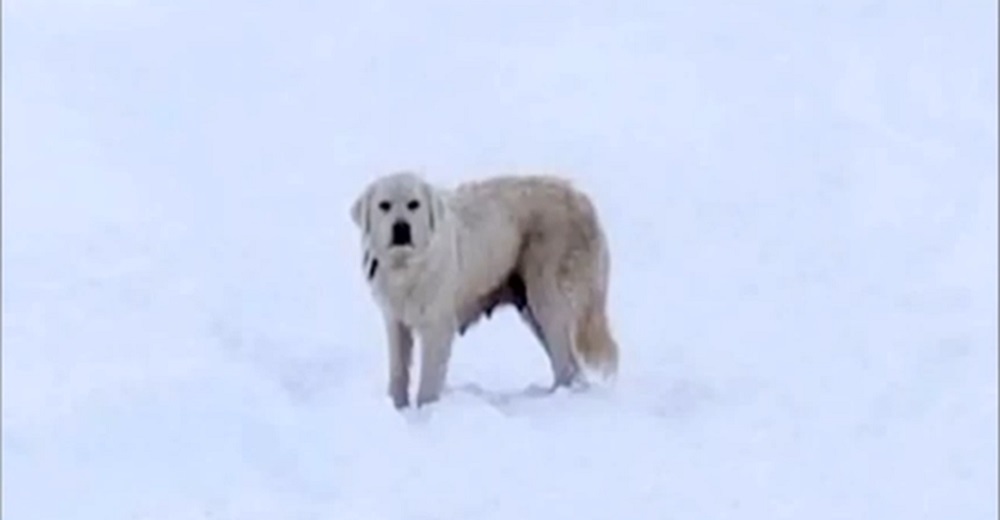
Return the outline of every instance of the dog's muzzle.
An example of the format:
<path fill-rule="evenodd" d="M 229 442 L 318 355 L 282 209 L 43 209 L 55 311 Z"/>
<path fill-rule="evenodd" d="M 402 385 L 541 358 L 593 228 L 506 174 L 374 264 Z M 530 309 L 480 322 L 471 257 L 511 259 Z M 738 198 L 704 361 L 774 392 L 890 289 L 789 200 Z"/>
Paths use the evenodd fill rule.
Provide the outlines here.
<path fill-rule="evenodd" d="M 408 223 L 404 221 L 398 221 L 393 224 L 391 234 L 391 246 L 407 246 L 412 245 L 411 229 Z"/>

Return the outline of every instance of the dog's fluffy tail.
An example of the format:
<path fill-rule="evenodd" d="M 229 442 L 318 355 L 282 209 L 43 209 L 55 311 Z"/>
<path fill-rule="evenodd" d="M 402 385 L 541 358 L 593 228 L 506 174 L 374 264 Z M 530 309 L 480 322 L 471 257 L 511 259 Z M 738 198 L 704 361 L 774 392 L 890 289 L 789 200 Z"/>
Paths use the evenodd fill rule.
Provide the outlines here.
<path fill-rule="evenodd" d="M 605 377 L 613 376 L 617 374 L 619 358 L 618 345 L 611 335 L 603 302 L 596 299 L 590 302 L 580 320 L 576 323 L 575 332 L 575 344 L 577 352 L 584 363 L 589 367 L 597 370 Z"/>

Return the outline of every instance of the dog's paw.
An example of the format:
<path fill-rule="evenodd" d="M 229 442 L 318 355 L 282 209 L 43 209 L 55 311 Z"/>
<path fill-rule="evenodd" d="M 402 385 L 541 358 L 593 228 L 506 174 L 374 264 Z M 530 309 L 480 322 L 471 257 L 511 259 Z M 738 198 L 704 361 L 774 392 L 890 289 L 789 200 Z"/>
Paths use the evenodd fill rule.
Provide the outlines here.
<path fill-rule="evenodd" d="M 405 381 L 398 380 L 394 380 L 389 383 L 388 396 L 397 410 L 408 407 L 410 403 L 407 386 Z"/>
<path fill-rule="evenodd" d="M 418 394 L 416 401 L 416 408 L 424 408 L 433 404 L 440 400 L 440 396 L 434 395 L 424 395 Z"/>

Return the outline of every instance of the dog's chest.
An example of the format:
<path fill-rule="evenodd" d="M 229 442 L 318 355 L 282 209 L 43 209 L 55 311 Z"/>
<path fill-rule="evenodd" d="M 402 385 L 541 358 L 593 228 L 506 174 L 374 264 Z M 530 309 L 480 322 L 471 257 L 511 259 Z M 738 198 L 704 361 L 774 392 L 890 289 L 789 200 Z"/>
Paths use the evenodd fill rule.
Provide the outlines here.
<path fill-rule="evenodd" d="M 385 311 L 396 319 L 411 326 L 434 319 L 438 319 L 450 304 L 446 301 L 447 291 L 442 291 L 441 282 L 404 272 L 387 272 L 381 277 L 376 278 L 373 288 L 376 298 Z"/>

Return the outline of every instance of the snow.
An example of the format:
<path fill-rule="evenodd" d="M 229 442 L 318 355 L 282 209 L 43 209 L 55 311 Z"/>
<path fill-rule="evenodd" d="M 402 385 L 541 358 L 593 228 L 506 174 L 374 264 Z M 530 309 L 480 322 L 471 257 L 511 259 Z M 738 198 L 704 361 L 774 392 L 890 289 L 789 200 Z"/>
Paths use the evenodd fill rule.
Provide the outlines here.
<path fill-rule="evenodd" d="M 216 2 L 6 0 L 3 4 L 3 519 L 57 519 L 554 519 L 992 519 L 997 517 L 997 4 L 988 1 L 692 2 Z M 386 355 L 379 318 L 363 282 L 349 203 L 374 175 L 412 166 L 442 185 L 501 172 L 543 169 L 565 174 L 592 193 L 608 229 L 613 255 L 611 314 L 623 365 L 616 384 L 540 397 L 524 389 L 549 382 L 543 352 L 508 310 L 481 324 L 457 343 L 446 398 L 427 410 L 397 414 L 384 395 Z"/>

